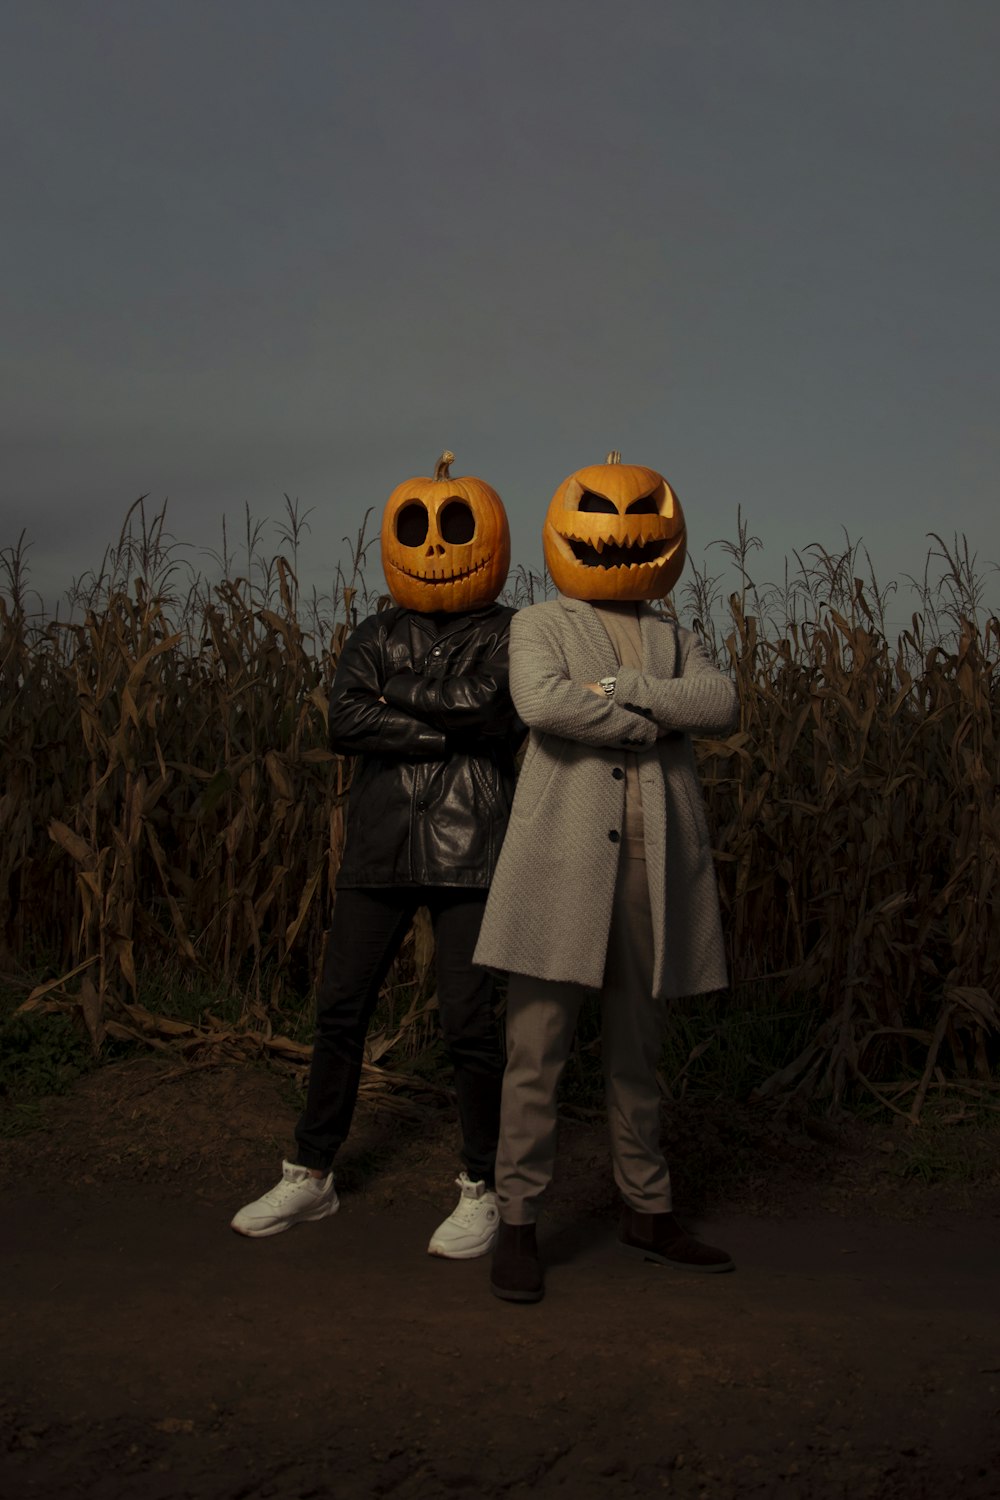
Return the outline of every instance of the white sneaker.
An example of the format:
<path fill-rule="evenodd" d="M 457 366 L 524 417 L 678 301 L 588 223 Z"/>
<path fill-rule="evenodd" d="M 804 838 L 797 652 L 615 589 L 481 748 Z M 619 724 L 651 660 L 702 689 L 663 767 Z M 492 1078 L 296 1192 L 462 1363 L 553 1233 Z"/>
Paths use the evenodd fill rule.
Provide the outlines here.
<path fill-rule="evenodd" d="M 336 1213 L 339 1205 L 332 1172 L 321 1178 L 313 1177 L 308 1168 L 284 1160 L 282 1180 L 272 1189 L 241 1209 L 231 1221 L 231 1229 L 248 1237 L 264 1237 L 282 1232 L 296 1223 L 315 1221 Z"/>
<path fill-rule="evenodd" d="M 486 1189 L 484 1181 L 473 1182 L 463 1170 L 455 1181 L 461 1191 L 457 1209 L 437 1228 L 428 1245 L 428 1253 L 445 1258 L 462 1259 L 480 1257 L 490 1252 L 497 1236 L 500 1219 L 495 1191 Z"/>

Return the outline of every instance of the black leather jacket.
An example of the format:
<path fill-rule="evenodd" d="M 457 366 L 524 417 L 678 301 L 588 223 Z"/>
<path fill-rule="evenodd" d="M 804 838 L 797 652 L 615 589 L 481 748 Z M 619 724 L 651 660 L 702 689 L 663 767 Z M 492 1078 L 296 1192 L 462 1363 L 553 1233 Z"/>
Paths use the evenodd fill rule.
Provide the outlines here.
<path fill-rule="evenodd" d="M 486 888 L 491 880 L 509 816 L 515 781 L 514 755 L 524 731 L 512 706 L 508 686 L 508 630 L 513 609 L 497 605 L 463 615 L 427 615 L 394 606 L 367 618 L 346 641 L 334 679 L 329 706 L 330 739 L 333 751 L 358 756 L 349 795 L 345 848 L 337 888 L 423 885 Z"/>

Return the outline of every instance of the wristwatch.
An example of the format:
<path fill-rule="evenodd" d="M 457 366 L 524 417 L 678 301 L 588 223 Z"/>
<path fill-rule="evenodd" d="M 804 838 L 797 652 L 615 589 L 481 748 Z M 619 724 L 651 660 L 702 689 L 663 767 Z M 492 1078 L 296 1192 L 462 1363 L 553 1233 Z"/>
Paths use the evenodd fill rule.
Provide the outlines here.
<path fill-rule="evenodd" d="M 613 698 L 615 693 L 617 678 L 611 674 L 598 679 L 598 684 L 603 690 L 607 697 Z"/>

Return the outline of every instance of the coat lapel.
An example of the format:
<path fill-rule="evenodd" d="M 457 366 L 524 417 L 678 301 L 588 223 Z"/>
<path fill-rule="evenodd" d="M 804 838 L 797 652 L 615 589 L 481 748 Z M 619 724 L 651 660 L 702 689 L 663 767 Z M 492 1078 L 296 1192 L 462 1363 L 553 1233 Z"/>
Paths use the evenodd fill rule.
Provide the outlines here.
<path fill-rule="evenodd" d="M 613 675 L 618 665 L 616 654 L 607 632 L 590 604 L 586 602 L 569 598 L 559 594 L 559 602 L 566 611 L 573 616 L 576 627 L 584 637 L 588 650 L 588 662 L 592 658 L 594 665 L 594 677 Z"/>

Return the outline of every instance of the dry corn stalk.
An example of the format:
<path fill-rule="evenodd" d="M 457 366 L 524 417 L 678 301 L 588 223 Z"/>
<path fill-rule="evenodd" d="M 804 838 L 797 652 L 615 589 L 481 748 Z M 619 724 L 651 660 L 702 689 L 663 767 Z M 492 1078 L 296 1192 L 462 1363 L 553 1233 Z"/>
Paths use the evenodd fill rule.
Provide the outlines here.
<path fill-rule="evenodd" d="M 818 624 L 769 642 L 733 601 L 734 631 L 726 642 L 741 701 L 741 729 L 730 741 L 700 746 L 702 771 L 709 785 L 733 974 L 738 981 L 781 971 L 790 990 L 816 998 L 830 1018 L 809 1049 L 759 1090 L 761 1097 L 783 1092 L 824 1093 L 836 1108 L 849 1082 L 881 1074 L 891 1055 L 919 1056 L 918 1033 L 927 1036 L 927 1067 L 932 1070 L 947 1039 L 954 1068 L 988 1077 L 987 1036 L 1000 1025 L 1000 929 L 992 918 L 1000 861 L 999 621 L 991 618 L 981 632 L 965 620 L 954 648 L 922 651 L 918 625 L 893 648 L 870 620 L 851 620 L 832 608 Z M 977 1002 L 956 1009 L 955 994 L 975 992 Z M 927 1086 L 913 1103 L 917 1118 Z"/>
<path fill-rule="evenodd" d="M 214 590 L 196 583 L 182 599 L 165 582 L 162 558 L 151 545 L 138 559 L 139 577 L 112 570 L 77 623 L 32 625 L 15 593 L 0 602 L 0 876 L 8 898 L 0 920 L 0 956 L 10 966 L 44 953 L 76 994 L 95 1044 L 137 1004 L 137 958 L 179 975 L 202 974 L 245 997 L 244 1025 L 267 1038 L 281 1006 L 308 1005 L 339 865 L 350 767 L 328 750 L 325 701 L 356 606 L 353 584 L 344 590 L 342 610 L 303 629 L 293 567 L 282 557 L 260 569 L 264 585 L 230 573 Z M 739 689 L 741 722 L 734 736 L 697 747 L 713 823 L 733 981 L 776 975 L 828 1017 L 810 1048 L 759 1089 L 762 1096 L 824 1094 L 835 1107 L 853 1081 L 868 1085 L 908 1064 L 923 1082 L 909 1110 L 915 1119 L 941 1065 L 973 1081 L 988 1077 L 1000 995 L 1000 928 L 995 911 L 1000 845 L 1000 621 L 955 617 L 952 637 L 930 640 L 919 616 L 893 645 L 881 624 L 880 600 L 853 578 L 804 619 L 775 626 L 747 608 L 747 592 L 732 597 L 725 659 Z M 421 918 L 391 977 L 376 1029 L 401 1045 L 426 1039 L 432 944 Z"/>

